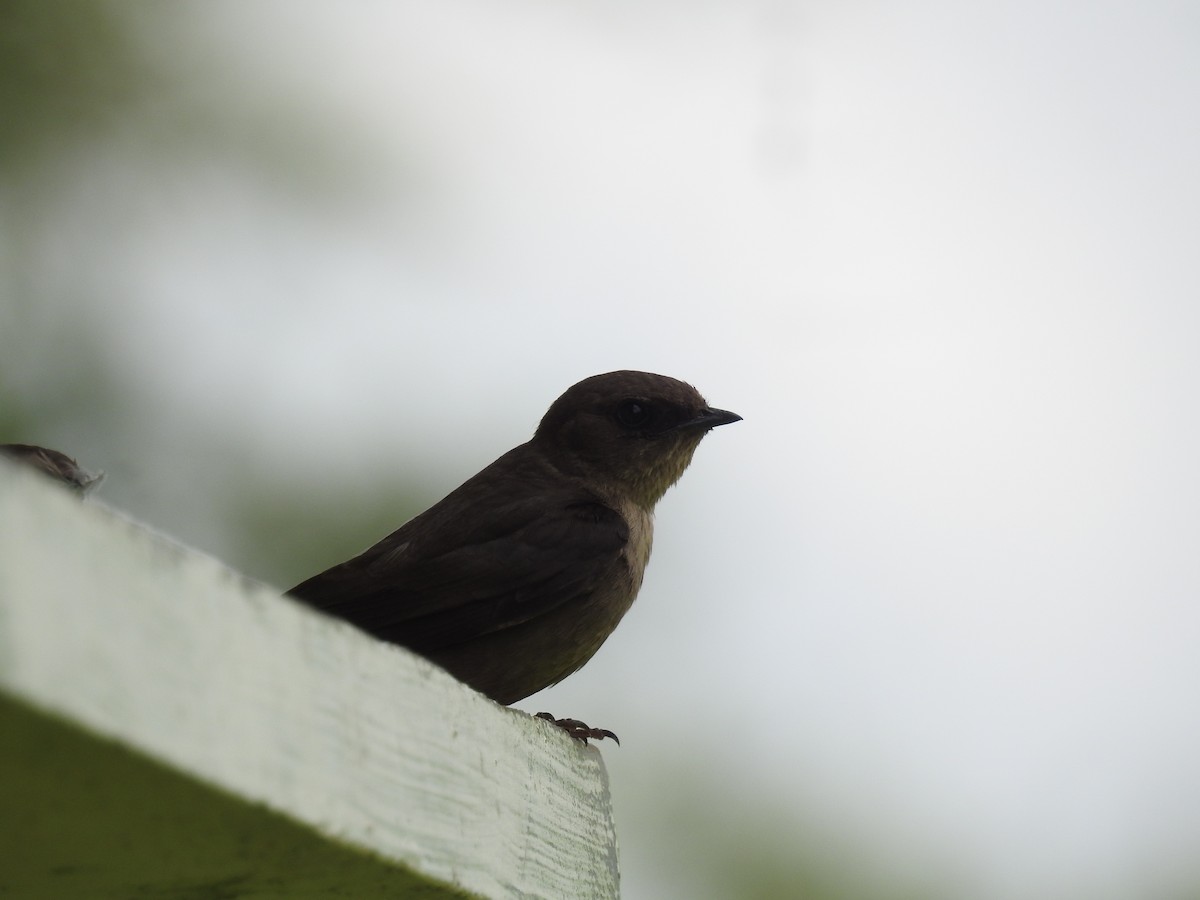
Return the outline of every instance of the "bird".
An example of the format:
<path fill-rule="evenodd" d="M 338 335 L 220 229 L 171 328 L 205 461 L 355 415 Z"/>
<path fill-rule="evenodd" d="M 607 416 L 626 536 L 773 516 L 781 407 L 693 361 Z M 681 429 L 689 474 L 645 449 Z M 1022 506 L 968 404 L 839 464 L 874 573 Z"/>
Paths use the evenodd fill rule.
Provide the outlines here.
<path fill-rule="evenodd" d="M 59 451 L 35 445 L 11 443 L 0 445 L 0 454 L 13 460 L 27 465 L 47 476 L 66 485 L 82 495 L 95 488 L 104 478 L 103 473 L 92 474 L 82 469 L 74 459 Z"/>
<path fill-rule="evenodd" d="M 695 388 L 681 380 L 646 372 L 623 370 L 589 377 L 570 387 L 550 405 L 530 440 L 507 452 L 441 500 L 357 556 L 311 577 L 287 592 L 295 599 L 349 622 L 377 638 L 403 646 L 441 666 L 463 682 L 501 704 L 509 705 L 565 678 L 584 666 L 611 634 L 638 594 L 651 550 L 654 506 L 685 471 L 703 437 L 713 428 L 742 420 L 738 414 L 710 406 Z M 617 736 L 574 720 L 540 714 L 579 738 Z"/>

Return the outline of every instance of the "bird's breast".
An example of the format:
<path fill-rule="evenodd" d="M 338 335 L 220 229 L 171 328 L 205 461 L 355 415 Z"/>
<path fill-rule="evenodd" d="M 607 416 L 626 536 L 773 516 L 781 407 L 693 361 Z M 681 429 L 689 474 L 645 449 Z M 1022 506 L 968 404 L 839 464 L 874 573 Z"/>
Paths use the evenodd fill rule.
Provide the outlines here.
<path fill-rule="evenodd" d="M 645 569 L 651 553 L 653 538 L 653 513 L 636 503 L 627 500 L 619 511 L 629 527 L 629 540 L 623 551 L 623 556 L 630 573 L 634 595 L 640 589 Z"/>

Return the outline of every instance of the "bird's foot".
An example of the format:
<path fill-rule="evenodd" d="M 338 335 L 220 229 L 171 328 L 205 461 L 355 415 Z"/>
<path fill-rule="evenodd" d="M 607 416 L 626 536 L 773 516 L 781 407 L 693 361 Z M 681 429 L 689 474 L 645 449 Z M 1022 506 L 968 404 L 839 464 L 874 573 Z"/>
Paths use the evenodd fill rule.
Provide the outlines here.
<path fill-rule="evenodd" d="M 586 744 L 589 739 L 601 740 L 605 738 L 610 738 L 620 745 L 619 739 L 615 733 L 606 729 L 592 728 L 580 720 L 568 718 L 556 719 L 552 714 L 545 712 L 539 712 L 536 717 L 548 721 L 567 732 L 571 737 L 581 741 Z"/>

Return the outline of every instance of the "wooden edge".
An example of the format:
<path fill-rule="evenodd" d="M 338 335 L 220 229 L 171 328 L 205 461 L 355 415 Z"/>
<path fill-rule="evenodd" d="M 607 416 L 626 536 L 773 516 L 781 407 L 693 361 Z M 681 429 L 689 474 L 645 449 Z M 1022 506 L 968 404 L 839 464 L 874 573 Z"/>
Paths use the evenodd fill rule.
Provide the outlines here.
<path fill-rule="evenodd" d="M 428 662 L 292 602 L 270 589 L 92 502 L 85 502 L 38 476 L 0 460 L 0 688 L 240 797 L 284 814 L 328 836 L 484 897 L 615 897 L 618 893 L 616 844 L 606 772 L 597 748 L 578 745 L 556 729 L 521 712 L 500 707 Z"/>

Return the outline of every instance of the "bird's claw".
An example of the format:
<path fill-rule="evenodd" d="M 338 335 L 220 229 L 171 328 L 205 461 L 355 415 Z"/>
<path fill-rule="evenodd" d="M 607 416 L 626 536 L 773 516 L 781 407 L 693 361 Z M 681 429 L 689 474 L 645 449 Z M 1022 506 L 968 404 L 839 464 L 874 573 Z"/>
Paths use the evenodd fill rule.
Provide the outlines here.
<path fill-rule="evenodd" d="M 599 740 L 610 738 L 620 745 L 619 739 L 615 733 L 606 729 L 592 728 L 580 720 L 568 718 L 558 719 L 551 714 L 546 712 L 536 713 L 536 717 L 547 721 L 564 730 L 573 738 L 586 744 L 589 739 Z"/>

